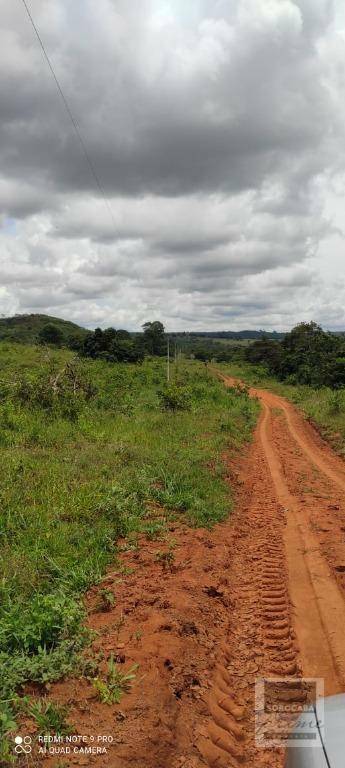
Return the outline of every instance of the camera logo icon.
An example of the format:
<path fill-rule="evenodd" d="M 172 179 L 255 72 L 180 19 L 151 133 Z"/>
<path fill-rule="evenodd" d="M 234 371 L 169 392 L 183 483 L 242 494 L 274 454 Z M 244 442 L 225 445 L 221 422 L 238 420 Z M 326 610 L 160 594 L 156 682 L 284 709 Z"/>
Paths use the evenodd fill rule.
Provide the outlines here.
<path fill-rule="evenodd" d="M 14 740 L 15 744 L 14 751 L 17 754 L 24 754 L 29 755 L 32 751 L 32 738 L 29 736 L 25 736 L 17 735 Z"/>

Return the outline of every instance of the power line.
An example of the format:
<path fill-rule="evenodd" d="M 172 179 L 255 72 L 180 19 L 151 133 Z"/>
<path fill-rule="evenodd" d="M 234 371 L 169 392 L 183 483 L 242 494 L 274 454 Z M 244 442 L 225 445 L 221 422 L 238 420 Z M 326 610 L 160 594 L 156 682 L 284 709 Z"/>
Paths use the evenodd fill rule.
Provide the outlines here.
<path fill-rule="evenodd" d="M 63 90 L 49 57 L 38 29 L 33 18 L 27 3 L 26 0 L 22 0 L 25 9 L 41 48 L 44 56 L 56 85 L 64 106 L 72 125 L 93 178 L 97 188 L 100 193 L 115 226 L 118 227 L 104 189 L 100 181 L 97 173 L 75 119 L 64 94 Z"/>

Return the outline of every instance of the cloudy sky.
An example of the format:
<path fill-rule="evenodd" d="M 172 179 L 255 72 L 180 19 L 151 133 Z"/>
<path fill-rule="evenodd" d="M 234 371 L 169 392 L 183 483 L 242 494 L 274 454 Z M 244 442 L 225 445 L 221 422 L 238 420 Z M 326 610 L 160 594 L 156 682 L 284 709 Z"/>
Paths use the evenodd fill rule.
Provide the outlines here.
<path fill-rule="evenodd" d="M 92 327 L 96 325 L 137 329 L 147 319 L 161 319 L 169 330 L 266 328 L 287 329 L 300 320 L 314 319 L 330 329 L 345 328 L 345 8 L 342 0 L 125 0 L 27 0 L 105 194 L 106 202 L 98 192 L 21 0 L 2 0 L 2 28 L 0 34 L 0 314 L 30 312 L 50 313 Z"/>

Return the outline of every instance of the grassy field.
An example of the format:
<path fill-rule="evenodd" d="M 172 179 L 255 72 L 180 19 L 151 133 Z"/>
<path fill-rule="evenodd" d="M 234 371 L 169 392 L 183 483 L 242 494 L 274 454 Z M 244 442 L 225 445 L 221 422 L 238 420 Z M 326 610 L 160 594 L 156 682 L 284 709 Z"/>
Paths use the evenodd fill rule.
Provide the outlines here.
<path fill-rule="evenodd" d="M 345 456 L 345 389 L 339 389 L 335 390 L 325 386 L 317 389 L 304 385 L 294 385 L 286 384 L 268 376 L 263 367 L 244 363 L 242 364 L 219 364 L 217 367 L 232 376 L 240 378 L 247 383 L 251 385 L 268 389 L 285 397 L 295 404 L 317 427 L 321 435 L 330 442 L 333 448 L 341 455 Z"/>
<path fill-rule="evenodd" d="M 226 389 L 199 363 L 179 364 L 170 386 L 166 386 L 164 361 L 150 359 L 140 366 L 76 360 L 69 351 L 55 351 L 3 342 L 0 346 L 0 446 L 2 471 L 0 481 L 0 687 L 0 736 L 3 762 L 9 757 L 6 733 L 13 729 L 13 719 L 21 707 L 27 681 L 45 683 L 72 672 L 86 673 L 96 662 L 83 651 L 89 640 L 83 626 L 83 594 L 90 585 L 100 580 L 108 564 L 117 559 L 117 540 L 122 537 L 133 543 L 141 532 L 152 538 L 163 533 L 170 519 L 181 517 L 191 525 L 208 526 L 225 518 L 231 509 L 231 497 L 221 456 L 224 450 L 236 450 L 250 437 L 258 406 L 243 393 Z"/>

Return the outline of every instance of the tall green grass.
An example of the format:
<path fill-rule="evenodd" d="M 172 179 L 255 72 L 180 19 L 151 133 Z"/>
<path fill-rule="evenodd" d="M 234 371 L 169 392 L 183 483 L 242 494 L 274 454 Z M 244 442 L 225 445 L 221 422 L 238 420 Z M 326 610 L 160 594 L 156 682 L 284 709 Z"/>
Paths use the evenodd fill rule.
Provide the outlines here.
<path fill-rule="evenodd" d="M 222 454 L 225 449 L 235 450 L 250 438 L 258 406 L 243 393 L 226 389 L 199 364 L 179 364 L 170 387 L 166 387 L 164 361 L 150 359 L 141 366 L 110 364 L 100 361 L 74 362 L 68 351 L 50 352 L 37 348 L 3 343 L 0 347 L 0 573 L 0 680 L 2 705 L 8 707 L 27 681 L 47 682 L 78 668 L 83 663 L 80 651 L 89 640 L 83 626 L 82 595 L 89 586 L 99 581 L 108 564 L 117 559 L 117 539 L 138 533 L 163 530 L 171 518 L 181 517 L 191 525 L 210 526 L 228 515 L 232 505 Z M 69 362 L 84 386 L 74 393 L 72 381 L 57 376 Z M 65 382 L 59 391 L 51 395 L 51 383 L 56 380 Z"/>

